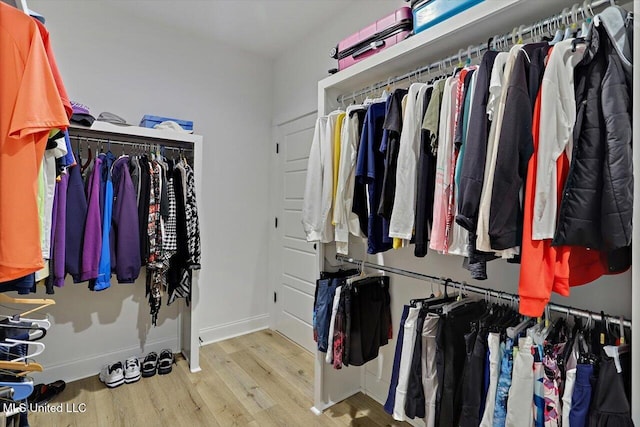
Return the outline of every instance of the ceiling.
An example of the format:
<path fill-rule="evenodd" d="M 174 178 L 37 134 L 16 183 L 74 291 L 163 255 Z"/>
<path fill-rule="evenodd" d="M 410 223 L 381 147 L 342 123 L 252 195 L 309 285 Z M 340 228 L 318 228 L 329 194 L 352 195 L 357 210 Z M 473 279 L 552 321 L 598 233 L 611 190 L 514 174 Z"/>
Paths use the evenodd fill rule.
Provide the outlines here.
<path fill-rule="evenodd" d="M 345 5 L 356 0 L 187 0 L 173 1 L 141 0 L 133 1 L 112 1 L 113 5 L 140 19 L 146 19 L 165 27 L 182 29 L 268 58 L 275 58 L 334 15 L 338 14 Z"/>

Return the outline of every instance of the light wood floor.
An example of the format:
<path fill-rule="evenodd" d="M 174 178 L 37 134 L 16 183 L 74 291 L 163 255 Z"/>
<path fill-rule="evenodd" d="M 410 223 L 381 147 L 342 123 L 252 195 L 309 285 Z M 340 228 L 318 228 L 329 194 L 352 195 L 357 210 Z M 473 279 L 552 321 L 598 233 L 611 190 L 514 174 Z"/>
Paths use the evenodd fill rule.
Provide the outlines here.
<path fill-rule="evenodd" d="M 276 333 L 266 330 L 202 347 L 200 353 L 201 373 L 191 374 L 185 360 L 179 360 L 171 374 L 146 378 L 134 384 L 126 384 L 114 389 L 108 389 L 98 380 L 97 376 L 68 384 L 65 390 L 52 404 L 61 403 L 70 405 L 86 403 L 86 413 L 31 413 L 28 418 L 32 427 L 51 426 L 183 426 L 187 427 L 206 426 L 409 426 L 397 422 L 384 412 L 381 405 L 364 395 L 358 394 L 316 416 L 309 410 L 313 403 L 313 355 Z"/>

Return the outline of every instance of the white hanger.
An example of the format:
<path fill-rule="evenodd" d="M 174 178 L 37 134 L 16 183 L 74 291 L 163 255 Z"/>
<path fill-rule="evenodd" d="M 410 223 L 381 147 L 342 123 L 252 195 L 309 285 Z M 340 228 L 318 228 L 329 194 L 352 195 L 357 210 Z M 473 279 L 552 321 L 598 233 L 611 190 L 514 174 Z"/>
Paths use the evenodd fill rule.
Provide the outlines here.
<path fill-rule="evenodd" d="M 570 13 L 568 8 L 564 8 L 562 12 L 563 16 L 563 21 L 564 29 L 563 40 L 567 40 L 572 38 L 572 33 L 570 23 Z"/>
<path fill-rule="evenodd" d="M 360 274 L 358 275 L 349 277 L 346 281 L 348 285 L 351 285 L 353 282 L 361 280 L 369 276 L 364 272 L 365 266 L 365 262 L 364 258 L 361 262 L 360 267 Z"/>
<path fill-rule="evenodd" d="M 506 332 L 509 337 L 513 339 L 518 335 L 530 325 L 533 319 L 528 317 L 526 317 L 521 323 L 514 327 L 508 327 Z"/>
<path fill-rule="evenodd" d="M 21 317 L 14 318 L 13 316 L 0 315 L 0 318 L 7 318 L 10 323 L 16 323 L 16 324 L 21 322 L 30 323 L 34 324 L 47 330 L 51 327 L 51 322 L 47 319 L 33 319 L 29 318 Z"/>
<path fill-rule="evenodd" d="M 518 28 L 517 33 L 518 37 L 517 42 L 519 44 L 523 44 L 524 42 L 523 34 L 525 27 L 524 25 L 520 25 Z"/>
<path fill-rule="evenodd" d="M 492 39 L 492 48 L 495 52 L 496 51 L 498 50 L 498 46 L 497 46 L 499 35 L 494 35 Z"/>
<path fill-rule="evenodd" d="M 5 347 L 11 348 L 20 345 L 34 346 L 37 349 L 32 353 L 28 353 L 27 355 L 19 357 L 9 360 L 13 362 L 25 361 L 26 359 L 30 359 L 43 353 L 45 349 L 45 344 L 41 342 L 35 341 L 26 341 L 7 338 L 2 342 L 0 342 L 0 346 Z"/>
<path fill-rule="evenodd" d="M 443 314 L 447 314 L 453 310 L 458 307 L 463 306 L 473 301 L 471 298 L 463 298 L 463 291 L 466 287 L 466 282 L 462 282 L 458 288 L 459 292 L 458 296 L 456 301 L 446 305 L 443 308 Z"/>
<path fill-rule="evenodd" d="M 553 39 L 550 43 L 550 45 L 553 45 L 563 40 L 564 33 L 562 31 L 560 27 L 559 22 L 561 18 L 561 16 L 557 16 L 554 20 L 554 25 L 556 29 L 556 32 Z"/>

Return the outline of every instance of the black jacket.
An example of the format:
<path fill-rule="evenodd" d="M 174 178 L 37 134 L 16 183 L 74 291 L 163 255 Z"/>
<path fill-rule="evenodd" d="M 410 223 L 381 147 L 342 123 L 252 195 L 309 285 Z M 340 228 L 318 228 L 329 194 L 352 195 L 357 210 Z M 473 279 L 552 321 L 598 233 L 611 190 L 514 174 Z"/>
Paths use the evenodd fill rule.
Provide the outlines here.
<path fill-rule="evenodd" d="M 517 57 L 508 83 L 504 117 L 498 148 L 492 195 L 490 203 L 489 234 L 492 249 L 503 250 L 521 245 L 523 213 L 520 194 L 525 188 L 528 164 L 533 151 L 532 119 L 534 106 L 544 71 L 544 58 L 549 49 L 548 43 L 533 43 L 523 46 Z M 538 62 L 533 62 L 532 59 L 542 60 L 542 65 Z"/>
<path fill-rule="evenodd" d="M 584 58 L 575 68 L 575 81 L 577 116 L 573 134 L 574 140 L 572 160 L 559 211 L 558 222 L 553 245 L 574 245 L 607 251 L 628 247 L 631 243 L 633 192 L 632 138 L 631 57 L 629 42 L 625 38 L 632 38 L 632 24 L 628 23 L 625 28 L 626 12 L 620 8 L 608 8 L 599 27 L 592 26 L 591 35 Z M 616 34 L 615 38 L 608 34 Z"/>
<path fill-rule="evenodd" d="M 468 127 L 472 130 L 468 133 L 462 167 L 458 195 L 458 213 L 455 219 L 458 224 L 470 232 L 476 232 L 477 219 L 484 176 L 484 171 L 490 122 L 487 117 L 486 110 L 489 94 L 489 87 L 491 75 L 497 52 L 488 50 L 484 55 L 480 66 L 478 70 L 478 74 Z"/>

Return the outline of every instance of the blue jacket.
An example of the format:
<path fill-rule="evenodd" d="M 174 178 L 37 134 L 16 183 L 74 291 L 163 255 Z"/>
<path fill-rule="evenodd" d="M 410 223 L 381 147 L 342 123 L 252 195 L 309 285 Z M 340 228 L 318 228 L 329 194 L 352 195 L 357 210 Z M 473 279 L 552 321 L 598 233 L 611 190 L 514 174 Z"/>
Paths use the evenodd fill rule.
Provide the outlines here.
<path fill-rule="evenodd" d="M 102 172 L 100 176 L 101 184 L 101 189 L 104 181 L 104 191 L 102 225 L 102 245 L 100 259 L 98 269 L 98 276 L 93 285 L 93 290 L 97 291 L 106 289 L 110 286 L 111 266 L 110 243 L 110 236 L 113 202 L 113 185 L 111 175 L 111 167 L 115 158 L 111 153 L 99 155 L 103 159 L 102 168 Z"/>

